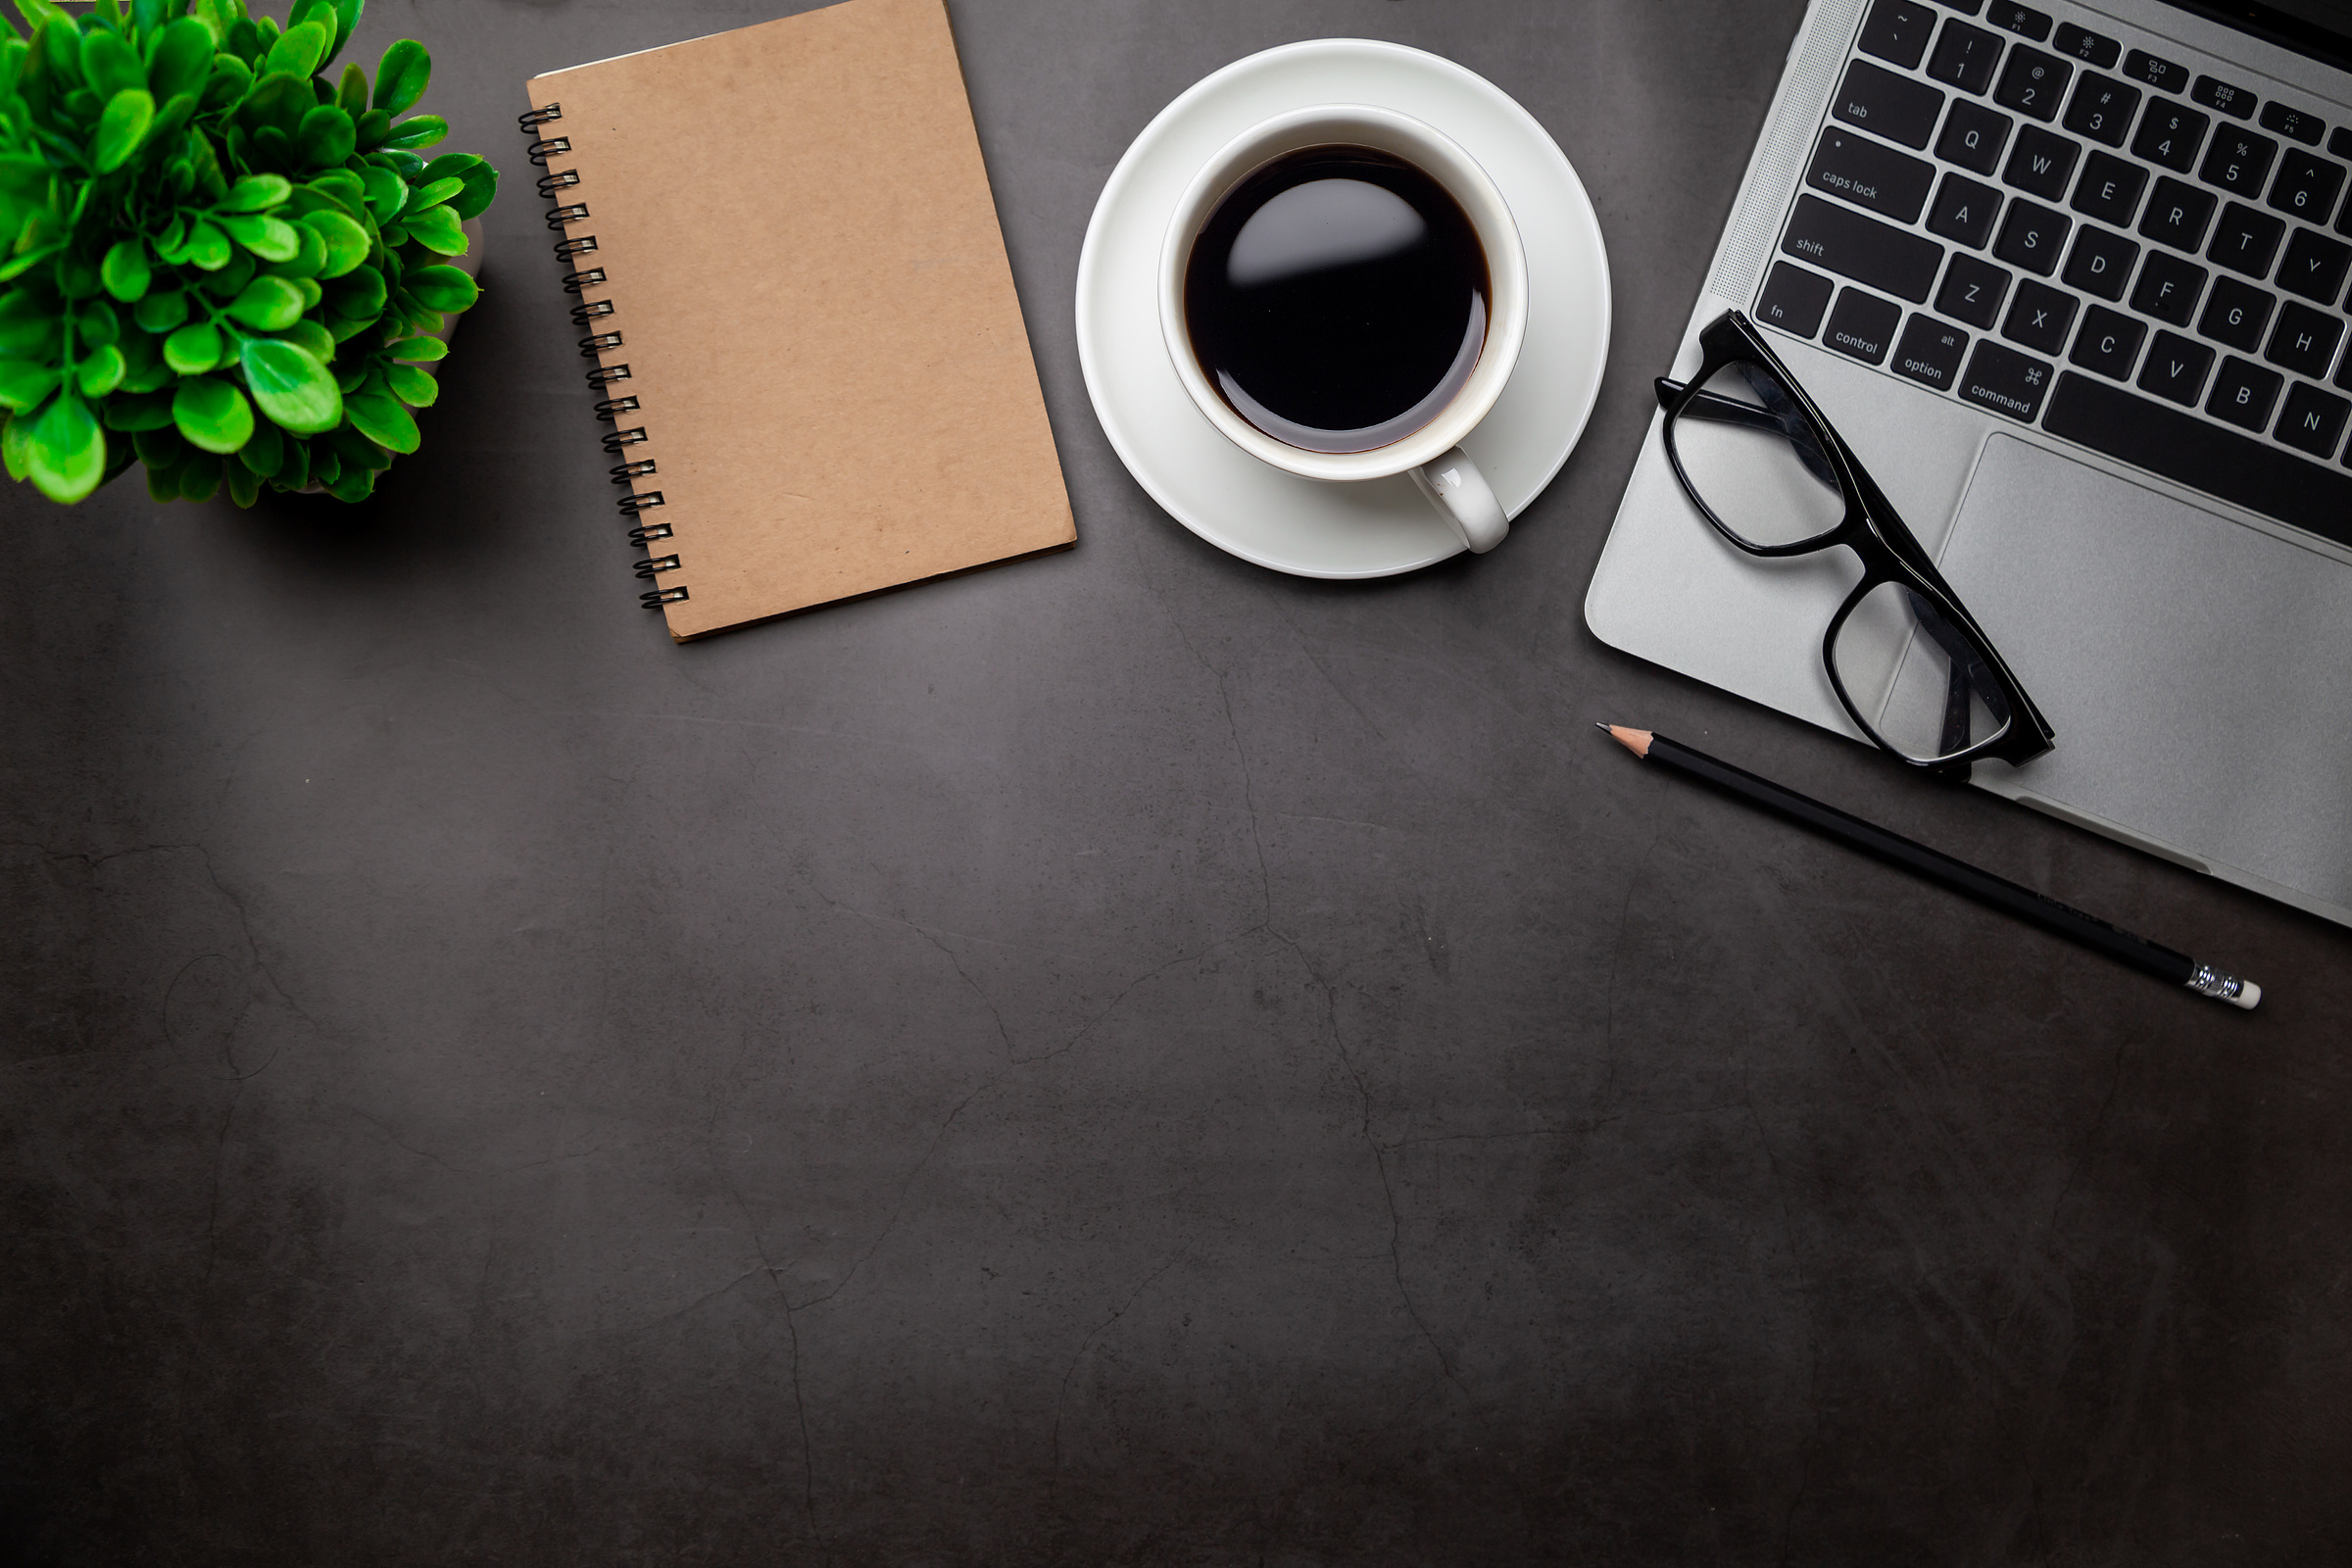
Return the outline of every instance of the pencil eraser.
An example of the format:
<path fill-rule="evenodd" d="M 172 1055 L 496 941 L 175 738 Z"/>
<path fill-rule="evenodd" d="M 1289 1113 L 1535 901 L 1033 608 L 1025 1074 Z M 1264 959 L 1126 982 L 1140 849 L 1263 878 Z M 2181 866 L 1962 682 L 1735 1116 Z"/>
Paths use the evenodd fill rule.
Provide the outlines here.
<path fill-rule="evenodd" d="M 2234 1006 L 2250 1010 L 2258 1004 L 2262 996 L 2262 988 L 2251 980 L 2241 981 L 2241 990 L 2237 996 L 2228 999 Z"/>

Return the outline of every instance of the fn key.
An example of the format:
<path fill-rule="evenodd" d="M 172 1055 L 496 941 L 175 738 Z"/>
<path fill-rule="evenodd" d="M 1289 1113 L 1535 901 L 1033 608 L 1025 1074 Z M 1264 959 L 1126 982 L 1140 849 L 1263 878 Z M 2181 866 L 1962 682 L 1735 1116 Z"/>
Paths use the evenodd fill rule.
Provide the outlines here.
<path fill-rule="evenodd" d="M 1807 339 L 1815 336 L 1833 292 L 1833 280 L 1786 262 L 1776 263 L 1757 303 L 1756 316 L 1760 321 Z"/>

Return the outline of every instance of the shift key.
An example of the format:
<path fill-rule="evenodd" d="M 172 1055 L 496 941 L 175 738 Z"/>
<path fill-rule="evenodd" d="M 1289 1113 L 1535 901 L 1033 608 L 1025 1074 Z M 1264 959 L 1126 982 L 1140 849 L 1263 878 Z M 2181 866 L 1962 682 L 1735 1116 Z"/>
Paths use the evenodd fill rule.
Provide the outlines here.
<path fill-rule="evenodd" d="M 1927 301 L 1944 252 L 1939 244 L 1809 194 L 1798 197 L 1781 247 L 1784 253 L 1880 291 L 1922 305 Z"/>

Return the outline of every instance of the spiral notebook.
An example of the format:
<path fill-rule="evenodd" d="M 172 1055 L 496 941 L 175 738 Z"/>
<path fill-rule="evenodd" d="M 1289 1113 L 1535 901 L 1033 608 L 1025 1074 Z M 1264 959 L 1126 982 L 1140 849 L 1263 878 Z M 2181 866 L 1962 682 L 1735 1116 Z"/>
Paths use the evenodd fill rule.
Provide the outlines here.
<path fill-rule="evenodd" d="M 943 0 L 851 0 L 826 9 L 534 77 L 524 122 L 564 270 L 605 437 L 645 605 L 662 612 L 679 642 L 795 612 L 1074 546 L 1074 527 Z"/>

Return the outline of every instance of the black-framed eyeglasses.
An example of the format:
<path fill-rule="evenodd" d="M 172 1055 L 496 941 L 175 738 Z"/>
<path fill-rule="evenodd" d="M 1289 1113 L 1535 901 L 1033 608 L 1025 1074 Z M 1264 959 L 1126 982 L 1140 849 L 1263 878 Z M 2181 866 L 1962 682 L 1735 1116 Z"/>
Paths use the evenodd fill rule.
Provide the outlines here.
<path fill-rule="evenodd" d="M 1700 332 L 1702 364 L 1689 383 L 1660 377 L 1654 385 L 1666 415 L 1664 439 L 1671 466 L 1692 503 L 1729 543 L 1759 559 L 1794 557 L 1844 545 L 1859 558 L 1863 572 L 1823 634 L 1823 656 L 1834 690 L 1853 722 L 1881 748 L 1914 766 L 1956 774 L 1984 757 L 2018 764 L 2051 750 L 2054 732 L 1867 471 L 1742 312 L 1731 311 Z"/>

